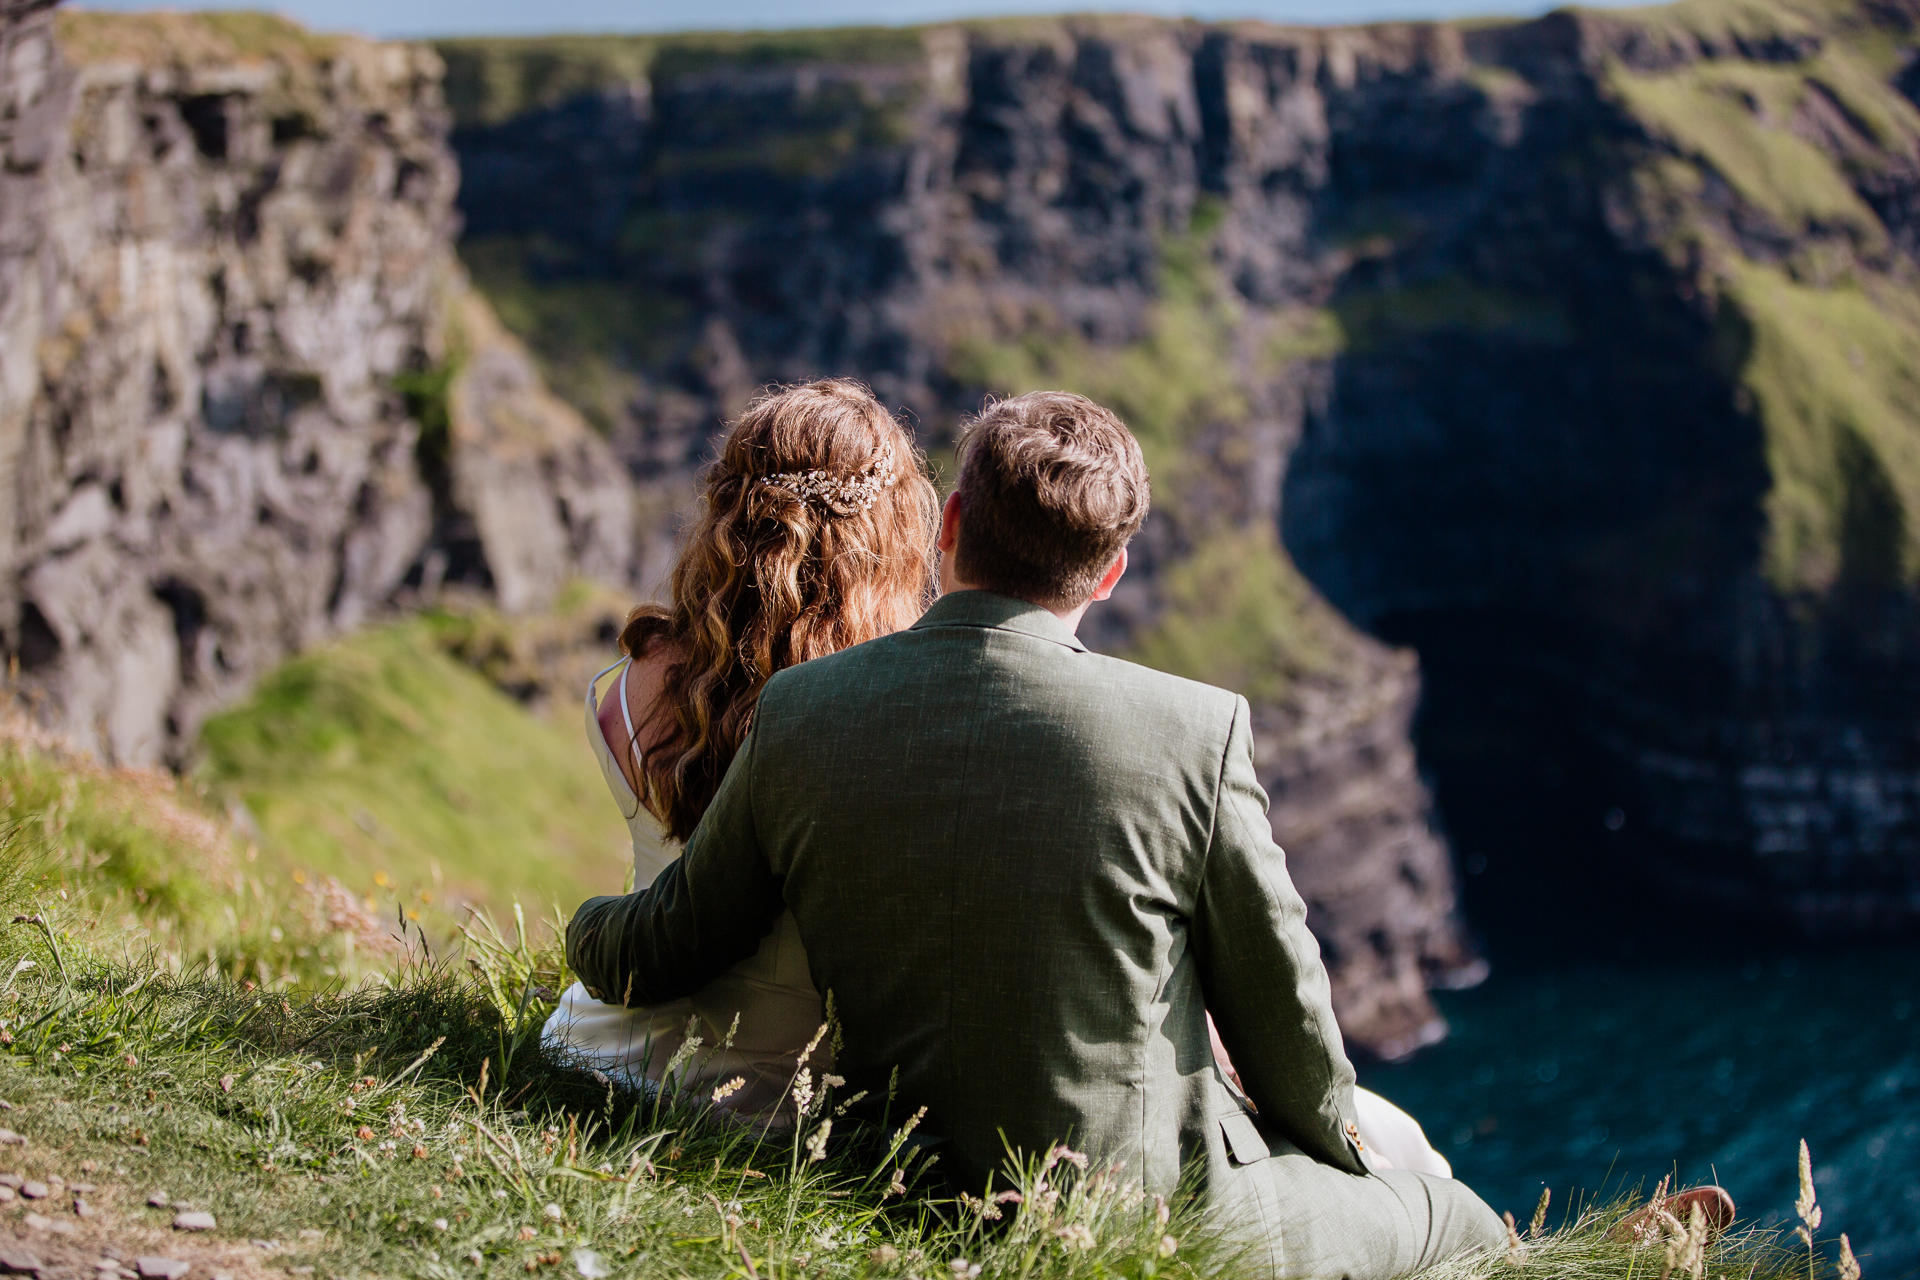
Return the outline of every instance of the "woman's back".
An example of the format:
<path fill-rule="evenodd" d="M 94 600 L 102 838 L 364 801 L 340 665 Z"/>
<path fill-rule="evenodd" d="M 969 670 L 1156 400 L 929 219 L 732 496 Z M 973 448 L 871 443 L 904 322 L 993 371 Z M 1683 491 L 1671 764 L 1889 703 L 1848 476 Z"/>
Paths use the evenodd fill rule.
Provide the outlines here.
<path fill-rule="evenodd" d="M 569 989 L 544 1029 L 543 1038 L 582 1056 L 602 1071 L 658 1083 L 686 1042 L 690 1022 L 703 1044 L 673 1071 L 681 1089 L 708 1096 L 737 1079 L 742 1083 L 718 1100 L 730 1109 L 757 1113 L 776 1106 L 792 1077 L 800 1054 L 821 1023 L 822 1009 L 793 917 L 784 913 L 757 953 L 738 964 L 693 998 L 641 1010 L 593 999 L 578 983 Z M 632 752 L 624 769 L 614 744 L 624 747 L 636 737 L 633 714 L 630 695 L 657 694 L 660 662 L 641 659 L 617 664 L 596 676 L 586 692 L 586 730 L 613 798 L 627 818 L 634 852 L 634 887 L 643 889 L 678 855 L 658 837 L 658 822 L 641 805 L 632 785 Z M 596 700 L 595 686 L 614 671 L 620 672 L 604 699 Z M 654 711 L 658 703 L 642 701 L 643 711 Z"/>
<path fill-rule="evenodd" d="M 630 618 L 621 639 L 629 660 L 597 676 L 587 692 L 587 731 L 610 789 L 628 820 L 635 856 L 635 888 L 644 888 L 673 858 L 654 833 L 661 827 L 677 843 L 692 833 L 746 733 L 761 689 L 777 670 L 904 627 L 916 618 L 929 597 L 936 496 L 919 468 L 911 439 L 862 386 L 830 379 L 757 400 L 729 433 L 705 480 L 704 504 L 672 576 L 670 605 L 642 605 Z M 575 984 L 547 1024 L 546 1038 L 606 1071 L 659 1081 L 671 1062 L 682 1088 L 710 1093 L 732 1110 L 760 1111 L 777 1103 L 821 1023 L 821 1007 L 791 915 L 784 915 L 757 951 L 690 1000 L 632 1010 L 612 991 L 604 1004 Z M 618 669 L 620 676 L 603 700 L 594 693 L 600 680 Z M 691 1059 L 680 1053 L 690 1035 L 703 1042 Z"/>

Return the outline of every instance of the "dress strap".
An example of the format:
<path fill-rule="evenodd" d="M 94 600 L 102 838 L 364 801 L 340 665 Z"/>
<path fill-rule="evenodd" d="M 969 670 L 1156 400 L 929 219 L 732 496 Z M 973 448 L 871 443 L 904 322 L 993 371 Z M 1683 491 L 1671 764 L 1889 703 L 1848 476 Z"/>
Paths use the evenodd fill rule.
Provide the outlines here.
<path fill-rule="evenodd" d="M 637 735 L 631 716 L 630 703 L 627 690 L 627 679 L 631 669 L 632 661 L 629 657 L 620 678 L 619 687 L 621 706 L 623 718 L 628 735 L 629 751 L 632 751 Z"/>

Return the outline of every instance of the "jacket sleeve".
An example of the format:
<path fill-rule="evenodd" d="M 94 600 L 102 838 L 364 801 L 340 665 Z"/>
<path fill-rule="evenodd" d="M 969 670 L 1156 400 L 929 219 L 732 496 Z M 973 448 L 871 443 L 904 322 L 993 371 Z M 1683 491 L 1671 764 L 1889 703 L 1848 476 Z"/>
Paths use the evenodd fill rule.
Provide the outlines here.
<path fill-rule="evenodd" d="M 1316 941 L 1306 927 L 1306 905 L 1290 880 L 1283 851 L 1274 843 L 1267 817 L 1267 798 L 1255 777 L 1248 703 L 1239 697 L 1230 729 L 1219 781 L 1214 826 L 1193 921 L 1193 938 L 1208 1009 L 1260 1119 L 1313 1158 L 1354 1173 L 1368 1172 L 1360 1156 L 1353 1097 L 1355 1079 L 1331 1005 L 1330 983 Z"/>
<path fill-rule="evenodd" d="M 678 858 L 644 890 L 623 896 L 593 898 L 581 906 L 567 927 L 567 961 L 591 995 L 607 1003 L 635 1006 L 656 1004 L 692 995 L 757 949 L 784 909 L 782 879 L 771 872 L 756 834 L 751 802 L 755 734 L 747 735 L 713 801 Z"/>

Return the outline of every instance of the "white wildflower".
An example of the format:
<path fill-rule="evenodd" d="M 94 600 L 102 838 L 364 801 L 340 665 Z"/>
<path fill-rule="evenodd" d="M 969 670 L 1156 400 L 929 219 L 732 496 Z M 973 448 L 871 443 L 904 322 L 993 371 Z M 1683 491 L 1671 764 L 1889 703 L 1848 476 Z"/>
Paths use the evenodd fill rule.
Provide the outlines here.
<path fill-rule="evenodd" d="M 1082 1251 L 1091 1250 L 1095 1245 L 1095 1239 L 1089 1228 L 1079 1223 L 1072 1223 L 1057 1229 L 1054 1233 L 1060 1240 L 1063 1249 L 1070 1251 L 1077 1249 Z"/>
<path fill-rule="evenodd" d="M 827 1142 L 832 1128 L 832 1119 L 822 1120 L 805 1143 L 809 1162 L 819 1162 L 825 1159 Z"/>

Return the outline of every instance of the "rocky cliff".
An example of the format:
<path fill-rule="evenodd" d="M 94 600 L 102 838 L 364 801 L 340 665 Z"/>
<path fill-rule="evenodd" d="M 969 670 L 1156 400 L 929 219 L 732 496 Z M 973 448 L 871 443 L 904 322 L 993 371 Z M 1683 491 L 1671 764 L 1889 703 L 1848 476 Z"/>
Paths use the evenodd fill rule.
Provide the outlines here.
<path fill-rule="evenodd" d="M 17 689 L 75 741 L 125 763 L 178 759 L 202 719 L 282 658 L 411 594 L 455 580 L 493 591 L 508 609 L 538 608 L 573 573 L 623 581 L 631 554 L 631 499 L 618 464 L 575 412 L 548 394 L 522 347 L 500 329 L 451 256 L 456 178 L 436 55 L 425 49 L 314 35 L 264 16 L 51 14 L 43 4 L 7 0 L 0 74 L 0 623 Z"/>
<path fill-rule="evenodd" d="M 715 427 L 764 381 L 847 372 L 913 412 L 935 453 L 982 394 L 1064 384 L 1114 402 L 1147 443 L 1159 500 L 1126 592 L 1101 616 L 1099 644 L 1252 695 L 1275 820 L 1332 961 L 1343 1019 L 1356 1041 L 1395 1054 L 1438 1032 L 1423 986 L 1476 976 L 1457 913 L 1447 836 L 1461 855 L 1477 926 L 1563 950 L 1651 917 L 1696 932 L 1703 917 L 1835 933 L 1912 929 L 1920 918 L 1920 666 L 1913 641 L 1920 560 L 1920 320 L 1916 11 L 1901 3 L 1690 1 L 1634 14 L 1555 13 L 1538 21 L 1314 30 L 1100 18 L 751 36 L 441 43 L 463 172 L 464 261 L 560 387 L 608 436 L 640 485 L 642 577 L 659 573 L 675 506 Z"/>

